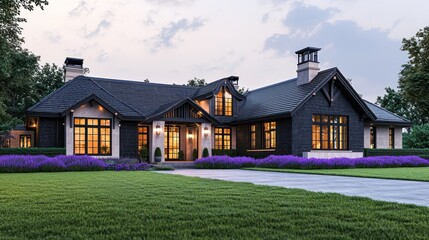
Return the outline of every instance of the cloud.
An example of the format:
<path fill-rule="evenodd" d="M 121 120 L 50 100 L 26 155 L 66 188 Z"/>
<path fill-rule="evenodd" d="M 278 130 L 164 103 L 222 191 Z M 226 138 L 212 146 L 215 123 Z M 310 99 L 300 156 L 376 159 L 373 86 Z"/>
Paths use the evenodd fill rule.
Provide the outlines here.
<path fill-rule="evenodd" d="M 106 20 L 102 20 L 97 26 L 96 29 L 89 33 L 84 36 L 87 38 L 91 38 L 96 36 L 104 29 L 108 29 L 111 25 L 111 23 L 110 22 Z M 85 28 L 85 33 L 86 31 L 86 26 Z"/>
<path fill-rule="evenodd" d="M 69 12 L 69 16 L 74 17 L 81 16 L 79 15 L 86 14 L 91 14 L 89 13 L 93 12 L 94 8 L 89 8 L 87 2 L 82 0 L 82 1 L 79 2 L 78 5 Z"/>
<path fill-rule="evenodd" d="M 50 31 L 46 31 L 45 30 L 44 35 L 49 41 L 53 43 L 57 43 L 61 42 L 62 36 L 62 35 L 57 32 Z"/>
<path fill-rule="evenodd" d="M 388 37 L 389 32 L 376 29 L 362 29 L 354 21 L 344 21 L 328 22 L 324 21 L 330 16 L 327 13 L 316 21 L 311 20 L 302 22 L 291 21 L 293 20 L 310 18 L 312 14 L 317 13 L 317 8 L 310 11 L 303 11 L 303 9 L 295 9 L 296 13 L 288 13 L 294 18 L 282 22 L 293 30 L 287 33 L 276 33 L 265 39 L 264 51 L 272 51 L 278 56 L 292 55 L 295 51 L 308 46 L 320 47 L 324 48 L 319 55 L 319 59 L 322 65 L 326 67 L 334 67 L 328 65 L 332 64 L 340 69 L 346 77 L 353 79 L 353 84 L 358 91 L 366 90 L 367 98 L 374 99 L 378 95 L 383 92 L 386 86 L 397 86 L 397 75 L 400 70 L 402 64 L 406 62 L 406 55 L 399 52 L 401 42 L 397 40 L 393 40 Z M 317 23 L 319 26 L 317 33 L 310 35 L 304 35 L 296 34 L 297 31 L 304 26 L 310 27 Z M 297 13 L 302 13 L 304 12 L 310 15 L 301 15 L 298 17 Z"/>
<path fill-rule="evenodd" d="M 147 0 L 147 2 L 152 3 L 159 5 L 171 5 L 175 6 L 186 5 L 190 5 L 195 1 L 193 0 Z"/>
<path fill-rule="evenodd" d="M 282 21 L 285 26 L 292 27 L 295 29 L 310 29 L 322 24 L 328 20 L 331 16 L 340 11 L 333 8 L 329 8 L 324 10 L 314 6 L 299 6 L 294 9 L 287 14 L 286 18 Z"/>
<path fill-rule="evenodd" d="M 108 60 L 109 56 L 109 53 L 104 51 L 103 49 L 102 51 L 100 51 L 97 55 L 96 60 L 99 62 L 106 62 L 104 61 Z"/>
<path fill-rule="evenodd" d="M 162 29 L 160 33 L 156 35 L 153 39 L 154 42 L 153 47 L 153 51 L 157 51 L 155 50 L 162 47 L 169 48 L 170 48 L 174 46 L 174 41 L 177 37 L 177 36 L 180 32 L 193 31 L 194 31 L 200 28 L 204 25 L 204 21 L 203 20 L 199 18 L 195 18 L 191 21 L 185 18 L 182 19 L 176 22 L 170 22 L 168 26 L 163 28 Z"/>

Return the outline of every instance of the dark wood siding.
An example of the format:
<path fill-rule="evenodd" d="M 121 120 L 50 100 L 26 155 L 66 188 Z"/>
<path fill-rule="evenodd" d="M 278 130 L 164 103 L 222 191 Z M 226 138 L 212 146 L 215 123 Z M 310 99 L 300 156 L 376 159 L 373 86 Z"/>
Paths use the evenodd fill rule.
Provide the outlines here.
<path fill-rule="evenodd" d="M 129 157 L 136 158 L 138 155 L 138 122 L 121 121 L 120 132 L 120 157 Z"/>
<path fill-rule="evenodd" d="M 312 114 L 345 115 L 349 117 L 349 134 L 348 138 L 349 146 L 349 150 L 356 151 L 363 151 L 364 135 L 364 122 L 361 117 L 361 115 L 351 103 L 351 99 L 346 97 L 343 91 L 340 92 L 330 106 L 329 102 L 322 91 L 319 91 L 306 102 L 292 117 L 292 151 L 293 155 L 302 156 L 303 152 L 311 151 Z"/>
<path fill-rule="evenodd" d="M 64 118 L 39 118 L 37 134 L 37 138 L 36 145 L 38 147 L 64 147 L 65 140 L 64 131 Z"/>
<path fill-rule="evenodd" d="M 249 156 L 258 158 L 262 158 L 273 154 L 280 155 L 287 155 L 292 154 L 292 122 L 290 118 L 283 118 L 279 119 L 275 119 L 263 121 L 249 123 L 237 125 L 237 152 L 239 156 Z M 274 120 L 276 123 L 276 147 L 275 151 L 268 151 L 263 149 L 263 122 L 269 122 Z M 250 126 L 254 124 L 256 125 L 256 149 L 250 149 Z"/>

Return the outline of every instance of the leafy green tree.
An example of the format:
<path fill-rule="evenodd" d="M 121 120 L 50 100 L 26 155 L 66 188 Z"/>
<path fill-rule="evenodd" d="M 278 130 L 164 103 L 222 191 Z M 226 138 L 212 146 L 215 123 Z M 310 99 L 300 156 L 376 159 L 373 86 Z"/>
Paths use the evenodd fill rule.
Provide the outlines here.
<path fill-rule="evenodd" d="M 410 132 L 408 133 L 404 133 L 403 136 L 403 140 L 404 148 L 429 148 L 429 124 L 425 124 L 423 125 L 416 125 L 412 127 Z"/>
<path fill-rule="evenodd" d="M 402 41 L 401 51 L 407 51 L 409 60 L 403 67 L 400 73 L 399 83 L 399 87 L 405 98 L 408 102 L 414 106 L 421 116 L 423 123 L 429 123 L 429 27 L 426 27 L 418 31 L 415 36 L 414 36 L 409 39 L 404 38 Z"/>
<path fill-rule="evenodd" d="M 186 86 L 199 87 L 207 85 L 207 82 L 206 84 L 205 79 L 199 79 L 195 77 L 192 79 L 187 81 L 189 82 L 186 85 Z"/>
<path fill-rule="evenodd" d="M 376 104 L 378 104 L 382 107 L 396 114 L 409 120 L 415 124 L 420 124 L 424 121 L 421 119 L 421 115 L 415 107 L 407 101 L 403 95 L 400 91 L 396 91 L 389 87 L 385 88 L 386 92 L 384 96 L 380 97 L 380 96 L 377 97 Z"/>

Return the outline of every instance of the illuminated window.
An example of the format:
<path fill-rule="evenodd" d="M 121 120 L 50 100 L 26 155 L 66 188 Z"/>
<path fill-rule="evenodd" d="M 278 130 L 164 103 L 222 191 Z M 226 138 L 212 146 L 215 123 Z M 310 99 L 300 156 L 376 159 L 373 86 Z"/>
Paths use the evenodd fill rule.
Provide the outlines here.
<path fill-rule="evenodd" d="M 250 128 L 250 148 L 252 149 L 256 149 L 256 125 L 251 125 Z"/>
<path fill-rule="evenodd" d="M 312 115 L 312 149 L 320 149 L 327 150 L 331 149 L 338 150 L 348 150 L 348 120 L 347 116 L 327 115 Z"/>
<path fill-rule="evenodd" d="M 165 156 L 164 156 L 166 160 L 178 160 L 179 156 L 180 146 L 180 127 L 174 126 L 166 126 L 164 130 L 165 131 L 164 144 L 164 152 Z"/>
<path fill-rule="evenodd" d="M 272 149 L 276 148 L 276 122 L 266 122 L 263 124 L 264 128 L 264 133 L 263 138 L 264 148 L 268 149 Z"/>
<path fill-rule="evenodd" d="M 81 118 L 74 118 L 74 154 L 78 155 L 82 154 L 93 155 L 111 155 L 111 119 Z"/>
<path fill-rule="evenodd" d="M 389 128 L 389 147 L 390 149 L 394 149 L 395 148 L 394 143 L 394 128 Z"/>
<path fill-rule="evenodd" d="M 139 125 L 138 128 L 138 150 L 140 151 L 143 147 L 147 149 L 148 149 L 148 134 L 149 130 L 148 126 L 143 126 Z"/>
<path fill-rule="evenodd" d="M 376 148 L 376 128 L 374 127 L 370 127 L 370 148 L 372 149 Z"/>
<path fill-rule="evenodd" d="M 215 141 L 214 148 L 217 149 L 227 150 L 231 149 L 231 128 L 215 128 Z"/>
<path fill-rule="evenodd" d="M 20 135 L 20 145 L 19 143 L 20 148 L 30 148 L 31 146 L 31 135 Z"/>
<path fill-rule="evenodd" d="M 232 116 L 232 96 L 229 92 L 226 87 L 222 87 L 219 92 L 215 97 L 215 115 L 224 116 Z"/>

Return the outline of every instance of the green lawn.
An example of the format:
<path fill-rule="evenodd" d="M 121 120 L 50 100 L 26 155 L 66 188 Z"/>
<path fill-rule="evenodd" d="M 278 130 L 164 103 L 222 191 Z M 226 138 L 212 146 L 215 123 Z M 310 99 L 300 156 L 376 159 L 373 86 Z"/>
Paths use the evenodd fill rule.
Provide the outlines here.
<path fill-rule="evenodd" d="M 311 170 L 289 169 L 283 169 L 261 168 L 246 168 L 249 170 L 272 171 L 281 172 L 301 173 L 310 174 L 333 175 L 344 176 L 369 177 L 374 178 L 395 179 L 406 180 L 425 181 L 429 181 L 429 167 L 400 167 L 398 168 L 363 168 L 341 169 L 321 169 Z"/>
<path fill-rule="evenodd" d="M 314 193 L 301 190 L 272 187 L 187 177 L 149 172 L 103 172 L 32 173 L 28 174 L 0 174 L 0 239 L 192 239 L 196 238 L 235 239 L 403 239 L 427 239 L 429 231 L 429 208 L 376 201 L 364 198 L 344 196 L 337 194 Z"/>

